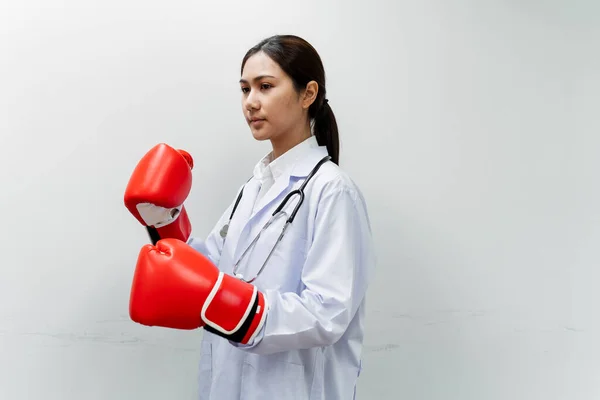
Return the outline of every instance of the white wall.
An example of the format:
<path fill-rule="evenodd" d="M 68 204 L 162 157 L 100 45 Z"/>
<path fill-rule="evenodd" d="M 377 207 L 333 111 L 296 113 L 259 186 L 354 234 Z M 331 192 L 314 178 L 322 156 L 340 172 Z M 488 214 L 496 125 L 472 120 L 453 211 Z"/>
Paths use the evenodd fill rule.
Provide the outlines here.
<path fill-rule="evenodd" d="M 63 1 L 3 0 L 0 10 L 0 200 L 4 230 L 0 230 L 0 399 L 193 399 L 201 333 L 142 328 L 128 320 L 128 291 L 138 248 L 148 241 L 144 231 L 123 207 L 122 196 L 130 172 L 142 153 L 161 140 L 186 149 L 195 156 L 195 183 L 188 205 L 197 236 L 206 234 L 269 145 L 253 141 L 240 113 L 238 81 L 241 57 L 256 41 L 274 33 L 294 33 L 306 37 L 320 52 L 327 68 L 329 99 L 341 125 L 343 165 L 361 186 L 368 200 L 379 253 L 378 277 L 371 290 L 364 370 L 359 387 L 359 399 L 487 400 L 542 399 L 596 399 L 600 398 L 600 356 L 597 282 L 600 277 L 600 125 L 597 112 L 600 101 L 600 6 L 594 1 L 367 1 L 282 2 L 276 1 Z"/>

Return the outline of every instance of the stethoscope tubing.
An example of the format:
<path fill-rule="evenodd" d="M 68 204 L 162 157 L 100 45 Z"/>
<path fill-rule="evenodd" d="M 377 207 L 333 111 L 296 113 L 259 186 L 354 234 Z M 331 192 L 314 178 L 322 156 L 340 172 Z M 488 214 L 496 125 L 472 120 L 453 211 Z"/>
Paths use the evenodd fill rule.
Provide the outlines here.
<path fill-rule="evenodd" d="M 322 165 L 332 158 L 328 155 L 321 159 L 312 170 L 299 188 L 289 192 L 274 211 L 269 219 L 253 240 L 247 247 L 234 265 L 233 274 L 242 280 L 244 280 L 242 276 L 236 273 L 239 264 L 247 253 L 254 245 L 258 240 L 263 232 L 276 220 L 276 216 L 281 212 L 292 196 L 297 195 L 300 197 L 292 212 L 286 221 L 279 236 L 260 269 L 253 279 L 244 282 L 252 283 L 261 273 L 267 264 L 277 245 L 282 239 L 288 227 L 293 221 L 303 202 L 305 197 L 304 190 L 306 186 Z M 243 195 L 244 188 L 242 188 L 235 202 L 227 224 L 221 229 L 221 235 L 225 241 L 229 226 Z"/>

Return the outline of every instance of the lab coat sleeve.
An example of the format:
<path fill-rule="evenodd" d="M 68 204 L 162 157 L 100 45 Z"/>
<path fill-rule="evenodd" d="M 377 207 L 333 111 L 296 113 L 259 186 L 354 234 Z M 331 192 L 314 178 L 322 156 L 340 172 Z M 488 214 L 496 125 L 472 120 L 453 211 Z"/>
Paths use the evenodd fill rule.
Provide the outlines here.
<path fill-rule="evenodd" d="M 361 195 L 350 188 L 339 188 L 321 199 L 316 216 L 313 239 L 303 270 L 302 277 L 303 290 L 299 293 L 268 290 L 264 292 L 268 305 L 268 311 L 265 323 L 253 342 L 247 345 L 232 344 L 240 349 L 259 354 L 271 354 L 277 352 L 331 345 L 342 337 L 363 300 L 375 262 L 370 225 L 365 205 Z"/>
<path fill-rule="evenodd" d="M 232 202 L 220 217 L 209 234 L 204 240 L 198 237 L 191 235 L 187 242 L 187 244 L 211 260 L 215 265 L 219 265 L 220 258 L 222 251 L 224 241 L 220 234 L 220 232 L 224 224 L 228 223 L 231 212 L 233 208 L 234 202 Z M 237 196 L 241 190 L 241 187 L 236 194 Z"/>

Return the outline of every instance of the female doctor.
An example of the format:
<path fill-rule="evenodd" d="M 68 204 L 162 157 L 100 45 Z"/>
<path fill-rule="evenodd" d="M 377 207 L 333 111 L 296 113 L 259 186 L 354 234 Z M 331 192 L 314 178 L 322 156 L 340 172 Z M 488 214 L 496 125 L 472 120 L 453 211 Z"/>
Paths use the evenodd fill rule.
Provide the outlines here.
<path fill-rule="evenodd" d="M 374 269 L 375 259 L 367 208 L 360 190 L 339 166 L 339 144 L 336 120 L 327 99 L 324 68 L 316 50 L 301 37 L 279 35 L 265 39 L 249 50 L 242 61 L 240 84 L 243 114 L 255 139 L 271 141 L 272 151 L 258 162 L 250 180 L 244 184 L 205 240 L 191 236 L 191 225 L 183 203 L 190 190 L 193 161 L 189 154 L 162 144 L 149 151 L 134 169 L 125 194 L 125 204 L 149 232 L 152 242 L 141 249 L 133 279 L 130 302 L 130 314 L 133 321 L 146 325 L 183 329 L 203 328 L 199 380 L 199 398 L 215 400 L 279 400 L 303 399 L 352 400 L 360 371 L 365 318 L 365 294 Z"/>

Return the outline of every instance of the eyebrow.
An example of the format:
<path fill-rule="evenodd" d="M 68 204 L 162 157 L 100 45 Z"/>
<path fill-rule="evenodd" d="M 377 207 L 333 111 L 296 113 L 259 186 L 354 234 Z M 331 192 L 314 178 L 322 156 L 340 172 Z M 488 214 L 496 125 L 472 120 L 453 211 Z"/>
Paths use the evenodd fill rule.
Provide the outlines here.
<path fill-rule="evenodd" d="M 270 75 L 261 75 L 254 78 L 253 79 L 254 82 L 259 81 L 265 78 L 271 78 L 275 79 L 275 77 Z M 242 83 L 248 83 L 248 81 L 242 78 L 239 82 Z"/>

